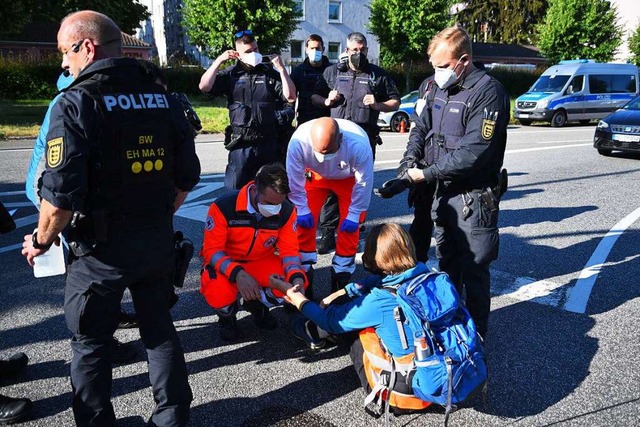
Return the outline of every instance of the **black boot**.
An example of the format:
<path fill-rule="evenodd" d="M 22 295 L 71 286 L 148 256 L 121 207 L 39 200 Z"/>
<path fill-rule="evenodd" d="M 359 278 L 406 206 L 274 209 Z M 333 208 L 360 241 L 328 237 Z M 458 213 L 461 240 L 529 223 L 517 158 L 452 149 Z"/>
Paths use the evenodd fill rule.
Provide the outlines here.
<path fill-rule="evenodd" d="M 220 338 L 224 341 L 229 342 L 233 342 L 237 341 L 239 334 L 237 323 L 236 314 L 228 316 L 223 316 L 219 314 L 219 322 Z"/>
<path fill-rule="evenodd" d="M 121 309 L 119 317 L 118 329 L 123 329 L 136 328 L 138 327 L 137 318 L 135 314 L 130 314 Z"/>
<path fill-rule="evenodd" d="M 327 254 L 335 250 L 336 246 L 335 230 L 331 228 L 326 228 L 320 230 L 320 236 L 319 240 L 317 244 L 317 254 Z"/>
<path fill-rule="evenodd" d="M 23 370 L 27 366 L 28 362 L 28 356 L 24 353 L 20 352 L 15 354 L 6 360 L 0 360 L 0 375 L 1 377 L 13 375 L 17 374 Z"/>
<path fill-rule="evenodd" d="M 347 272 L 338 273 L 337 274 L 333 268 L 331 270 L 331 293 L 344 288 L 349 282 L 351 278 L 351 274 Z"/>
<path fill-rule="evenodd" d="M 0 394 L 0 424 L 12 424 L 24 420 L 30 413 L 32 408 L 32 404 L 31 400 L 24 398 L 13 398 L 6 396 Z"/>
<path fill-rule="evenodd" d="M 261 329 L 272 330 L 277 327 L 277 322 L 275 318 L 271 315 L 268 308 L 258 300 L 244 301 L 243 308 L 252 314 L 255 325 Z"/>
<path fill-rule="evenodd" d="M 137 350 L 133 342 L 123 343 L 114 337 L 111 342 L 112 348 L 112 355 L 111 362 L 114 364 L 123 364 L 132 363 L 137 357 Z"/>

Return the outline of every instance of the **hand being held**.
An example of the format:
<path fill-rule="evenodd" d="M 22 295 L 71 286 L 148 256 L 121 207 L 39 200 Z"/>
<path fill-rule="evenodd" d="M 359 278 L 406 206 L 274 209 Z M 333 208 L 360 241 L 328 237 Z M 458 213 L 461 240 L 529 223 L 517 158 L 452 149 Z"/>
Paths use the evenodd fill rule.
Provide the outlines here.
<path fill-rule="evenodd" d="M 252 300 L 260 300 L 260 287 L 254 278 L 243 270 L 237 274 L 236 279 L 236 284 L 237 288 L 243 299 L 247 301 Z"/>

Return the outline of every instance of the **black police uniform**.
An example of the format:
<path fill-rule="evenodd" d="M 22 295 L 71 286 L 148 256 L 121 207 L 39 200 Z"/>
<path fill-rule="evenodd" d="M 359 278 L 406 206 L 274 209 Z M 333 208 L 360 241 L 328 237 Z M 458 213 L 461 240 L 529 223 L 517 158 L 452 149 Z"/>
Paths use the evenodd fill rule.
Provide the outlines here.
<path fill-rule="evenodd" d="M 225 187 L 230 190 L 239 189 L 254 178 L 260 167 L 278 160 L 278 123 L 275 111 L 283 106 L 277 104 L 278 99 L 284 99 L 280 74 L 270 65 L 261 63 L 247 71 L 238 60 L 236 64 L 221 70 L 217 75 L 212 88 L 209 94 L 213 96 L 226 96 L 228 105 L 230 124 L 226 131 L 225 146 L 229 151 L 228 162 L 225 173 Z"/>
<path fill-rule="evenodd" d="M 410 188 L 408 196 L 408 206 L 414 208 L 414 217 L 409 228 L 409 233 L 415 246 L 417 259 L 422 262 L 428 261 L 428 252 L 430 247 L 434 224 L 431 215 L 431 208 L 436 187 L 436 182 L 428 184 L 424 183 L 420 183 Z M 433 154 L 425 155 L 425 151 L 431 150 L 428 145 L 424 150 L 405 151 L 398 172 L 398 176 L 402 173 L 404 169 L 415 167 L 423 168 L 429 165 L 426 159 L 429 158 L 433 163 Z M 433 81 L 433 77 L 429 77 L 422 82 L 419 88 L 418 92 L 421 103 L 425 106 L 427 102 L 433 102 L 433 89 L 436 85 Z M 415 122 L 418 115 L 417 109 L 413 111 L 411 118 L 411 122 Z M 411 132 L 417 132 L 413 127 Z"/>
<path fill-rule="evenodd" d="M 349 120 L 359 125 L 367 133 L 374 158 L 376 153 L 376 147 L 381 140 L 379 136 L 380 130 L 377 123 L 380 112 L 363 103 L 364 95 L 373 94 L 377 102 L 383 102 L 393 99 L 400 101 L 400 95 L 394 82 L 384 69 L 367 62 L 361 70 L 341 69 L 344 65 L 336 64 L 330 66 L 326 69 L 316 85 L 315 93 L 326 98 L 331 90 L 336 90 L 344 97 L 331 107 L 331 117 Z M 330 233 L 337 228 L 339 214 L 338 210 L 337 197 L 332 194 L 324 205 L 319 218 L 319 228 L 323 234 Z"/>
<path fill-rule="evenodd" d="M 460 292 L 466 291 L 466 303 L 481 335 L 486 335 L 490 306 L 490 263 L 497 258 L 499 245 L 497 183 L 505 152 L 510 109 L 509 98 L 501 84 L 482 70 L 474 70 L 460 83 L 444 91 L 434 85 L 435 95 L 433 108 L 424 108 L 415 121 L 417 127 L 411 132 L 408 147 L 409 152 L 424 151 L 426 162 L 431 165 L 423 170 L 427 185 L 436 182 L 438 186 L 432 209 L 432 217 L 435 223 L 436 252 L 442 270 L 448 273 Z"/>
<path fill-rule="evenodd" d="M 314 119 L 322 117 L 327 117 L 331 114 L 329 108 L 318 107 L 313 105 L 311 99 L 317 84 L 323 73 L 331 64 L 327 57 L 323 55 L 321 63 L 316 67 L 312 66 L 307 57 L 303 63 L 295 67 L 292 71 L 291 78 L 298 92 L 297 100 L 298 104 L 297 113 L 297 126 L 301 124 Z"/>
<path fill-rule="evenodd" d="M 56 207 L 74 212 L 74 218 L 64 232 L 70 245 L 65 292 L 65 316 L 68 328 L 73 332 L 71 372 L 74 417 L 77 425 L 114 425 L 115 417 L 111 402 L 111 338 L 118 325 L 121 299 L 126 288 L 130 289 L 138 319 L 141 337 L 147 350 L 149 374 L 156 403 L 150 425 L 186 425 L 192 398 L 183 352 L 168 308 L 167 289 L 173 263 L 173 204 L 177 190 L 190 191 L 199 180 L 200 164 L 195 152 L 193 133 L 180 108 L 172 102 L 163 88 L 132 58 L 111 58 L 97 61 L 87 66 L 57 102 L 51 116 L 46 155 L 47 166 L 42 178 L 41 197 Z"/>

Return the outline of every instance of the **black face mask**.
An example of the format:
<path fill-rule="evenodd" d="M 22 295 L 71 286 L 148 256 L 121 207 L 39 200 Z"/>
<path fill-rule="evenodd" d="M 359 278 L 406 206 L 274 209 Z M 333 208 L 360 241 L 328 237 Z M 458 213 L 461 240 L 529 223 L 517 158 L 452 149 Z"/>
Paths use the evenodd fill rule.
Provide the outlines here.
<path fill-rule="evenodd" d="M 349 58 L 352 65 L 357 69 L 361 69 L 365 67 L 367 63 L 367 58 L 365 54 L 361 52 L 356 52 L 352 54 L 351 54 Z"/>

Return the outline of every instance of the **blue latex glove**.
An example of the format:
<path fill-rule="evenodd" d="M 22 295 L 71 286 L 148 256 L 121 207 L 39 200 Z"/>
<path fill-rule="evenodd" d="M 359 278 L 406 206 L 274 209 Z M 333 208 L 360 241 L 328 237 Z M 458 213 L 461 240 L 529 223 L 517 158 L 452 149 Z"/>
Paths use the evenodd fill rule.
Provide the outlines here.
<path fill-rule="evenodd" d="M 355 222 L 345 219 L 342 223 L 340 229 L 340 231 L 348 233 L 352 233 L 358 230 L 359 226 L 359 224 Z"/>
<path fill-rule="evenodd" d="M 297 222 L 299 226 L 303 228 L 308 229 L 312 228 L 314 225 L 314 221 L 313 217 L 310 213 L 308 214 L 302 215 L 297 217 Z"/>

